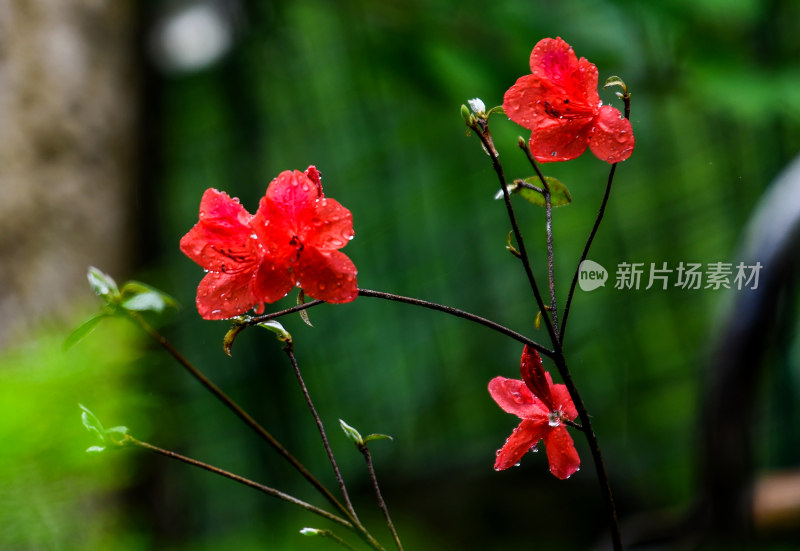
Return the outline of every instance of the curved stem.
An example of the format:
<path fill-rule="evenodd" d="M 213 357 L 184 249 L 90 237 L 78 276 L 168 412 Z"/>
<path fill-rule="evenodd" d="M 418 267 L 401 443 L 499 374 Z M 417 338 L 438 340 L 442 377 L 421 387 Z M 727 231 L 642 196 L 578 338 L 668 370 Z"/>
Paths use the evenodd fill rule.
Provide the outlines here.
<path fill-rule="evenodd" d="M 611 166 L 604 195 L 595 221 L 575 270 L 565 305 L 563 318 L 560 332 L 562 341 L 563 342 L 568 317 L 572 301 L 580 273 L 580 266 L 587 257 L 592 244 L 604 216 L 605 211 L 609 198 L 617 165 L 616 163 Z"/>
<path fill-rule="evenodd" d="M 136 439 L 126 434 L 123 444 L 129 444 L 205 470 L 232 480 L 297 506 L 350 529 L 354 528 L 350 522 L 342 518 L 276 489 L 263 485 L 241 476 L 208 464 L 153 445 Z"/>
<path fill-rule="evenodd" d="M 553 358 L 553 351 L 521 334 L 493 321 L 476 315 L 469 312 L 448 306 L 428 301 L 384 292 L 365 289 L 359 289 L 359 296 L 376 298 L 418 306 L 428 309 L 443 312 L 452 316 L 458 317 L 489 328 L 535 349 L 541 354 Z M 257 316 L 253 316 L 243 321 L 240 325 L 247 326 L 254 325 L 292 313 L 319 305 L 325 302 L 317 300 L 276 312 Z"/>
<path fill-rule="evenodd" d="M 199 382 L 248 426 L 269 444 L 305 478 L 336 508 L 350 518 L 350 513 L 321 482 L 314 477 L 308 470 L 265 429 L 256 421 L 233 400 L 203 374 L 190 362 L 162 335 L 151 326 L 136 312 L 125 310 L 129 317 L 138 324 L 151 337 L 160 345 Z"/>

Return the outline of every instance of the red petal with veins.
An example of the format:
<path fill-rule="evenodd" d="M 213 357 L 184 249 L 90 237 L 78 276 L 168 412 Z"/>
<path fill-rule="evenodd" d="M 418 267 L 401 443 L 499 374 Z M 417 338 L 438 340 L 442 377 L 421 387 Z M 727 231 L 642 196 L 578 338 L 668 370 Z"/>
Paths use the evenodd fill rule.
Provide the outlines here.
<path fill-rule="evenodd" d="M 601 108 L 595 120 L 593 131 L 588 145 L 592 152 L 600 159 L 612 164 L 623 161 L 629 157 L 634 149 L 635 143 L 631 124 L 629 120 L 624 118 L 618 109 L 607 105 Z"/>
<path fill-rule="evenodd" d="M 525 419 L 516 427 L 503 446 L 497 453 L 496 461 L 494 466 L 495 470 L 504 470 L 517 464 L 526 453 L 542 438 L 549 427 L 547 423 L 547 418 L 545 416 L 540 419 Z"/>
<path fill-rule="evenodd" d="M 203 195 L 200 206 L 199 221 L 180 241 L 180 248 L 188 257 L 207 270 L 221 272 L 241 272 L 258 261 L 258 252 L 257 243 L 251 237 L 252 232 L 249 223 L 252 217 L 237 200 L 231 198 L 225 193 L 209 188 Z"/>
<path fill-rule="evenodd" d="M 543 436 L 545 447 L 550 467 L 550 472 L 559 479 L 566 479 L 579 470 L 580 464 L 580 459 L 571 437 L 564 425 L 553 428 Z"/>
<path fill-rule="evenodd" d="M 542 401 L 533 395 L 530 390 L 523 381 L 515 379 L 510 379 L 498 376 L 494 378 L 489 382 L 488 389 L 492 397 L 499 406 L 506 412 L 522 418 L 546 417 L 549 411 Z"/>

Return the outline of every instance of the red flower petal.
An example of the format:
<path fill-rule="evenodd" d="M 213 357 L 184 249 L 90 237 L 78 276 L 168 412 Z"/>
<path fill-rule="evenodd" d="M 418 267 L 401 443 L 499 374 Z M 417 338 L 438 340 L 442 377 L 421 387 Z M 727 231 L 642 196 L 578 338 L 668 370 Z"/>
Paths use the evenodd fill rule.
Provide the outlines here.
<path fill-rule="evenodd" d="M 592 119 L 554 119 L 550 118 L 533 130 L 529 144 L 531 152 L 536 160 L 540 162 L 550 162 L 571 160 L 579 156 L 586 150 L 592 126 Z"/>
<path fill-rule="evenodd" d="M 505 113 L 511 120 L 525 128 L 532 129 L 539 125 L 543 119 L 550 118 L 545 111 L 542 99 L 546 90 L 538 78 L 530 74 L 519 78 L 514 85 L 505 92 L 503 102 L 503 108 Z"/>
<path fill-rule="evenodd" d="M 528 419 L 523 420 L 514 430 L 500 450 L 498 450 L 496 461 L 494 466 L 495 470 L 504 470 L 519 463 L 524 454 L 530 450 L 543 436 L 549 426 L 548 426 L 546 418 L 534 420 Z"/>
<path fill-rule="evenodd" d="M 262 302 L 272 303 L 277 301 L 284 297 L 294 288 L 296 281 L 293 273 L 288 262 L 280 262 L 285 259 L 280 257 L 267 255 L 258 268 L 253 283 L 253 289 L 254 295 L 259 303 Z"/>
<path fill-rule="evenodd" d="M 318 194 L 317 186 L 304 173 L 296 171 L 283 171 L 269 185 L 264 198 L 260 202 L 259 210 L 269 223 L 287 229 L 295 235 L 301 235 L 303 225 L 313 216 Z"/>
<path fill-rule="evenodd" d="M 564 425 L 560 425 L 547 432 L 543 437 L 550 467 L 550 472 L 559 479 L 566 479 L 579 470 L 580 464 L 580 459 L 571 437 Z"/>
<path fill-rule="evenodd" d="M 550 392 L 551 380 L 549 383 L 542 365 L 541 359 L 535 349 L 525 345 L 521 358 L 521 371 L 522 379 L 534 395 L 541 400 L 548 410 L 553 410 L 554 406 L 553 399 Z"/>
<path fill-rule="evenodd" d="M 546 419 L 549 411 L 542 401 L 535 397 L 523 381 L 497 376 L 489 382 L 488 389 L 490 394 L 497 404 L 506 412 L 522 418 L 537 418 Z"/>
<path fill-rule="evenodd" d="M 588 145 L 592 152 L 600 159 L 610 163 L 615 163 L 626 160 L 633 151 L 635 144 L 631 123 L 623 117 L 619 110 L 611 106 L 607 105 L 601 107 L 594 123 L 594 127 Z"/>
<path fill-rule="evenodd" d="M 202 279 L 198 287 L 196 302 L 199 314 L 205 319 L 212 320 L 227 319 L 245 313 L 258 301 L 251 291 L 252 273 L 245 273 L 232 275 L 214 272 L 210 272 Z"/>
<path fill-rule="evenodd" d="M 310 165 L 304 173 L 316 186 L 318 191 L 318 197 L 324 197 L 321 180 L 321 175 L 314 165 Z"/>
<path fill-rule="evenodd" d="M 353 301 L 358 295 L 358 290 L 356 277 L 357 271 L 351 260 L 344 254 L 338 251 L 323 252 L 313 247 L 305 247 L 295 268 L 295 275 L 300 286 L 306 294 L 314 298 L 331 303 L 344 303 Z"/>
<path fill-rule="evenodd" d="M 305 223 L 301 237 L 305 246 L 310 246 L 326 251 L 336 250 L 345 246 L 354 236 L 352 217 L 351 212 L 334 199 L 323 198 L 318 201 L 313 214 Z"/>
<path fill-rule="evenodd" d="M 598 73 L 596 66 L 583 58 L 578 59 L 571 46 L 560 38 L 552 39 L 547 38 L 539 41 L 531 53 L 531 67 L 533 76 L 539 78 L 545 91 L 542 99 L 547 101 L 561 114 L 572 116 L 592 116 L 600 105 L 597 89 Z"/>
<path fill-rule="evenodd" d="M 199 221 L 180 241 L 180 248 L 188 257 L 207 270 L 232 273 L 244 271 L 258 261 L 258 250 L 256 241 L 251 238 L 252 232 L 249 223 L 252 217 L 237 200 L 231 198 L 225 193 L 209 188 L 203 195 L 200 206 Z"/>
<path fill-rule="evenodd" d="M 565 385 L 563 384 L 552 384 L 552 378 L 548 372 L 546 375 L 550 383 L 550 389 L 553 399 L 554 405 L 553 410 L 561 411 L 567 419 L 574 420 L 578 414 L 573 402 Z"/>

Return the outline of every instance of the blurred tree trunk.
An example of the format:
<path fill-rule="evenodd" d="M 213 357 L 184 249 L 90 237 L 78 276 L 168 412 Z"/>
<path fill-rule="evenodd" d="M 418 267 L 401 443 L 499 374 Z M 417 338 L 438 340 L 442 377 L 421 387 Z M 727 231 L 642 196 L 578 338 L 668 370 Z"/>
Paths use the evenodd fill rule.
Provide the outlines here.
<path fill-rule="evenodd" d="M 86 268 L 91 264 L 121 277 L 129 266 L 132 249 L 131 209 L 135 179 L 137 87 L 133 60 L 135 55 L 133 3 L 122 0 L 5 0 L 0 3 L 0 347 L 17 338 L 38 320 L 66 314 L 79 297 L 87 297 Z"/>

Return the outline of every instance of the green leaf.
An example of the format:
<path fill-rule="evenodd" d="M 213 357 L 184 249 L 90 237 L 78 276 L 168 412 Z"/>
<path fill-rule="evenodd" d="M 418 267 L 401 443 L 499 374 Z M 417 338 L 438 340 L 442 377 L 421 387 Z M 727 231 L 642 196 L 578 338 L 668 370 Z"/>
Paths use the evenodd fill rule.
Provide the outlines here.
<path fill-rule="evenodd" d="M 114 302 L 119 296 L 119 290 L 114 279 L 97 268 L 93 267 L 89 267 L 87 275 L 88 280 L 91 287 L 95 293 L 110 302 Z"/>
<path fill-rule="evenodd" d="M 622 94 L 625 95 L 628 93 L 626 84 L 622 78 L 618 76 L 610 76 L 606 81 L 603 87 L 605 89 L 614 86 L 619 86 L 622 90 Z"/>
<path fill-rule="evenodd" d="M 550 190 L 551 202 L 552 207 L 564 206 L 572 202 L 572 198 L 570 192 L 561 181 L 553 177 L 544 176 Z M 520 185 L 514 188 L 513 192 L 518 194 L 523 198 L 531 203 L 542 207 L 546 206 L 544 195 L 537 191 Z M 524 180 L 525 183 L 532 185 L 538 188 L 541 187 L 541 180 L 537 177 L 529 177 Z"/>
<path fill-rule="evenodd" d="M 238 324 L 234 324 L 228 331 L 224 337 L 223 342 L 223 347 L 225 354 L 232 358 L 232 347 L 239 333 L 247 326 Z"/>
<path fill-rule="evenodd" d="M 98 418 L 87 408 L 80 403 L 79 406 L 82 411 L 81 417 L 82 423 L 87 430 L 96 434 L 101 439 L 103 439 L 104 430 L 102 425 Z"/>
<path fill-rule="evenodd" d="M 62 348 L 65 351 L 71 348 L 93 331 L 98 324 L 103 318 L 108 317 L 108 313 L 102 312 L 90 317 L 73 330 L 63 343 Z"/>
<path fill-rule="evenodd" d="M 88 431 L 94 434 L 101 442 L 103 446 L 90 446 L 86 451 L 90 453 L 98 453 L 104 451 L 108 445 L 119 447 L 124 446 L 128 432 L 128 428 L 123 426 L 118 426 L 108 429 L 104 429 L 102 424 L 96 416 L 87 408 L 81 404 L 78 405 L 82 411 L 81 419 L 84 426 Z"/>
<path fill-rule="evenodd" d="M 276 334 L 278 340 L 283 342 L 292 343 L 292 337 L 290 333 L 278 322 L 274 320 L 269 320 L 264 322 L 258 323 L 257 326 L 264 328 L 271 331 Z"/>
<path fill-rule="evenodd" d="M 176 300 L 167 294 L 146 284 L 136 281 L 129 281 L 124 284 L 121 290 L 122 301 L 121 306 L 127 310 L 140 311 L 150 311 L 161 313 L 167 307 L 177 308 L 178 304 Z"/>
<path fill-rule="evenodd" d="M 393 438 L 391 436 L 383 434 L 371 434 L 364 438 L 364 443 L 370 442 L 370 441 L 387 439 L 393 441 Z"/>
<path fill-rule="evenodd" d="M 343 431 L 348 438 L 349 439 L 358 446 L 362 446 L 365 442 L 361 435 L 359 431 L 353 427 L 349 425 L 340 418 L 340 425 Z"/>
<path fill-rule="evenodd" d="M 312 323 L 310 321 L 307 310 L 301 310 L 298 312 L 301 318 L 308 326 L 313 327 Z M 297 304 L 300 305 L 305 303 L 305 294 L 301 288 L 297 297 Z"/>

